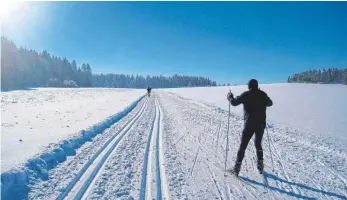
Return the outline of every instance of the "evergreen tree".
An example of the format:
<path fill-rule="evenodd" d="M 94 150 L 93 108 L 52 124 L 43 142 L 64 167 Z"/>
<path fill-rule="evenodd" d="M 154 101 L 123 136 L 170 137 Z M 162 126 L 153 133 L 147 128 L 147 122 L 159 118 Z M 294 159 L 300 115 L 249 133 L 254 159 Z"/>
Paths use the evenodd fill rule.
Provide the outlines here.
<path fill-rule="evenodd" d="M 149 86 L 155 88 L 165 88 L 205 86 L 217 86 L 216 82 L 204 77 L 192 76 L 185 76 L 176 74 L 171 77 L 159 76 L 146 76 L 146 77 L 138 75 L 110 74 L 92 74 L 92 68 L 88 63 L 84 63 L 79 67 L 74 59 L 71 63 L 67 58 L 61 58 L 54 55 L 51 55 L 45 50 L 41 53 L 21 47 L 17 48 L 15 44 L 10 40 L 4 37 L 1 37 L 1 89 L 16 89 L 31 86 L 43 87 L 47 86 L 54 87 L 110 87 L 133 88 L 146 88 Z"/>
<path fill-rule="evenodd" d="M 200 77 L 199 78 L 191 76 L 187 76 L 175 75 L 171 77 L 159 76 L 148 76 L 144 77 L 139 75 L 133 76 L 128 76 L 120 74 L 93 74 L 92 77 L 93 83 L 92 83 L 94 87 L 104 87 L 105 83 L 105 80 L 107 80 L 108 84 L 112 83 L 112 86 L 116 84 L 116 87 L 125 88 L 146 88 L 149 86 L 153 88 L 168 88 L 183 87 L 206 86 L 216 86 L 217 84 L 216 82 L 206 78 Z M 196 81 L 199 79 L 201 81 Z"/>
<path fill-rule="evenodd" d="M 304 72 L 298 73 L 295 74 L 288 78 L 287 82 L 299 82 L 318 83 L 343 83 L 345 79 L 345 72 L 347 69 L 328 68 L 330 69 L 316 70 L 309 70 Z"/>
<path fill-rule="evenodd" d="M 86 74 L 86 87 L 92 87 L 92 72 L 91 68 L 89 64 L 86 64 L 86 69 L 85 74 L 86 72 L 85 76 Z"/>
<path fill-rule="evenodd" d="M 83 84 L 88 87 L 92 86 L 92 73 L 91 68 L 88 63 L 85 67 L 86 69 L 84 73 L 77 67 L 76 61 L 69 62 L 67 58 L 62 59 L 56 56 L 50 54 L 45 50 L 41 53 L 21 47 L 17 48 L 15 44 L 12 41 L 5 37 L 1 37 L 1 66 L 2 70 L 1 77 L 1 89 L 14 89 L 35 86 L 52 86 L 56 87 L 67 86 L 75 87 L 77 85 Z"/>

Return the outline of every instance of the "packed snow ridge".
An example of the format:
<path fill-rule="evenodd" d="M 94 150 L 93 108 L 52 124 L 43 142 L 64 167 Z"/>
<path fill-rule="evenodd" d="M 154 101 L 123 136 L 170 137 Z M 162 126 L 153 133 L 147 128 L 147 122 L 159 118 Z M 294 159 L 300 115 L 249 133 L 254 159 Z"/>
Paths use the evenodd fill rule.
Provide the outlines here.
<path fill-rule="evenodd" d="M 97 134 L 101 134 L 113 124 L 117 122 L 125 116 L 134 109 L 137 105 L 145 96 L 142 96 L 134 102 L 129 106 L 122 111 L 115 114 L 109 117 L 105 120 L 85 130 L 82 130 L 76 134 L 67 139 L 63 140 L 59 143 L 51 146 L 42 153 L 35 156 L 27 161 L 24 165 L 16 167 L 12 169 L 1 174 L 1 185 L 2 197 L 11 197 L 15 193 L 19 194 L 24 193 L 28 190 L 28 185 L 31 179 L 38 179 L 47 180 L 49 175 L 48 174 L 50 170 L 60 163 L 64 162 L 67 158 L 67 156 L 71 156 L 76 155 L 76 150 L 88 141 L 92 141 L 92 140 Z"/>
<path fill-rule="evenodd" d="M 72 89 L 68 88 L 39 88 L 30 90 L 5 92 L 1 92 L 1 126 L 1 167 L 2 171 L 7 171 L 25 163 L 32 157 L 53 145 L 58 143 L 62 140 L 66 139 L 81 131 L 93 126 L 103 121 L 110 116 L 123 110 L 145 93 L 144 90 L 131 89 L 85 88 Z"/>

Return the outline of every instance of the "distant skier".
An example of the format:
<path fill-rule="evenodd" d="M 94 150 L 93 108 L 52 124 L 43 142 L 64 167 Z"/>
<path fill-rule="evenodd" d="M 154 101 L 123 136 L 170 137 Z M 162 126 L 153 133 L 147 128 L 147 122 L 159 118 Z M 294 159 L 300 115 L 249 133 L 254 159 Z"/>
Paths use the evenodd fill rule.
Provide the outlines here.
<path fill-rule="evenodd" d="M 266 124 L 266 107 L 269 107 L 273 105 L 273 103 L 266 93 L 258 88 L 258 81 L 252 78 L 248 83 L 248 88 L 249 90 L 243 93 L 239 97 L 234 98 L 233 93 L 229 92 L 227 98 L 231 105 L 236 106 L 243 104 L 244 108 L 244 118 L 245 122 L 244 127 L 242 134 L 241 143 L 237 155 L 237 159 L 234 167 L 229 171 L 238 176 L 247 146 L 254 133 L 255 133 L 255 144 L 258 161 L 257 162 L 257 167 L 261 174 L 264 168 L 263 157 L 262 145 L 261 144 L 264 131 Z"/>
<path fill-rule="evenodd" d="M 147 90 L 148 97 L 150 97 L 151 89 L 153 88 L 148 87 Z"/>

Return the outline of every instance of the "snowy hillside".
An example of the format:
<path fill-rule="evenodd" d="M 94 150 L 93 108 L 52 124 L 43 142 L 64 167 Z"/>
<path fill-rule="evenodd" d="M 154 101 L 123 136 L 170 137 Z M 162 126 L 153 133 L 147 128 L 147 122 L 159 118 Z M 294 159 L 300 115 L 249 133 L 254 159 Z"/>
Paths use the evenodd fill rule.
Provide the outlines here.
<path fill-rule="evenodd" d="M 109 94 L 86 89 L 84 99 L 88 99 L 115 96 L 129 102 L 121 113 L 112 119 L 81 133 L 79 138 L 66 140 L 59 146 L 52 144 L 54 153 L 41 155 L 38 159 L 28 161 L 22 170 L 2 174 L 1 179 L 2 199 L 139 199 L 143 200 L 160 199 L 226 199 L 342 199 L 347 200 L 347 148 L 344 142 L 329 139 L 325 139 L 274 121 L 268 129 L 270 137 L 263 140 L 265 171 L 264 175 L 260 175 L 256 167 L 255 148 L 253 142 L 249 144 L 239 178 L 224 175 L 224 162 L 227 157 L 227 168 L 231 168 L 234 164 L 244 120 L 238 115 L 231 115 L 229 134 L 227 134 L 228 111 L 203 102 L 185 98 L 174 93 L 157 90 L 149 97 L 140 98 L 143 91 L 124 91 L 123 96 L 118 92 L 111 94 L 114 90 L 108 90 Z M 195 97 L 210 88 L 199 88 L 195 89 L 182 89 L 185 91 L 189 90 Z M 105 105 L 98 102 L 86 108 L 90 113 Z M 229 149 L 226 157 L 226 136 L 229 135 Z M 26 113 L 31 119 L 36 117 L 35 113 Z M 75 110 L 75 113 L 85 112 L 84 109 Z M 206 99 L 211 98 L 212 94 L 205 94 Z M 74 105 L 64 101 L 65 106 Z M 66 128 L 56 127 L 60 132 Z M 219 95 L 225 88 L 220 88 Z M 69 92 L 62 89 L 60 93 Z M 81 102 L 76 105 L 87 105 Z M 92 92 L 97 94 L 88 96 Z M 279 100 L 273 97 L 274 101 Z"/>
<path fill-rule="evenodd" d="M 319 136 L 330 136 L 345 140 L 347 143 L 347 133 L 346 129 L 347 119 L 347 86 L 341 85 L 295 84 L 265 84 L 259 86 L 272 98 L 274 105 L 268 111 L 268 118 L 273 122 L 284 124 L 290 127 L 298 129 L 303 132 L 307 132 L 315 134 Z M 210 103 L 226 110 L 228 109 L 228 104 L 226 96 L 230 89 L 236 97 L 247 89 L 247 85 L 241 86 L 212 87 L 190 88 L 167 89 L 164 91 L 172 92 L 188 98 Z M 232 112 L 242 116 L 243 111 L 242 106 L 230 108 Z"/>
<path fill-rule="evenodd" d="M 24 91 L 1 92 L 1 121 L 2 125 L 1 130 L 1 165 L 2 171 L 6 171 L 23 163 L 30 158 L 52 144 L 58 143 L 59 141 L 68 137 L 73 137 L 78 132 L 89 128 L 103 121 L 107 118 L 121 111 L 144 94 L 145 90 L 107 89 L 59 89 L 48 88 L 44 89 L 39 89 Z"/>

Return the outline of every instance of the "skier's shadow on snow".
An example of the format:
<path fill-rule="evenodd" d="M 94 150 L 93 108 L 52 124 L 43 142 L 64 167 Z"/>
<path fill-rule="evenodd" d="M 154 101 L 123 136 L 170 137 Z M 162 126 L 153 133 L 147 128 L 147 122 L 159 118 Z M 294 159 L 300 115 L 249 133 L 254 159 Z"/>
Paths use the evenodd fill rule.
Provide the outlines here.
<path fill-rule="evenodd" d="M 347 199 L 345 196 L 330 192 L 324 191 L 319 189 L 313 188 L 309 186 L 302 184 L 288 181 L 280 178 L 272 174 L 265 172 L 264 171 L 264 176 L 268 179 L 272 179 L 276 181 L 279 181 L 286 184 L 291 185 L 315 192 L 319 193 L 333 197 L 336 197 L 342 199 L 347 200 Z M 305 196 L 291 192 L 286 191 L 279 188 L 274 187 L 267 184 L 261 183 L 254 180 L 252 180 L 246 177 L 240 176 L 240 178 L 244 180 L 253 184 L 265 187 L 271 190 L 279 192 L 291 196 L 302 199 L 307 199 L 311 200 L 316 199 L 318 198 Z"/>

